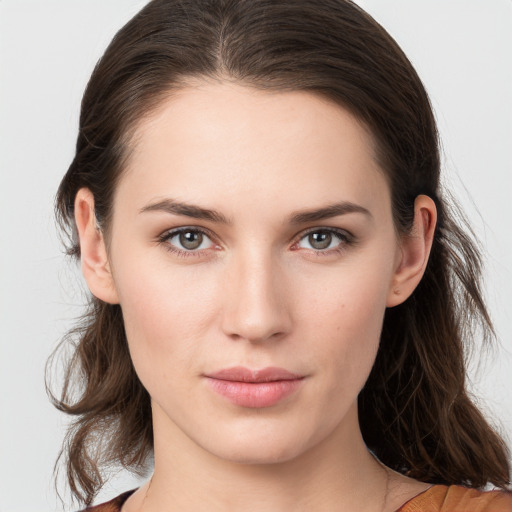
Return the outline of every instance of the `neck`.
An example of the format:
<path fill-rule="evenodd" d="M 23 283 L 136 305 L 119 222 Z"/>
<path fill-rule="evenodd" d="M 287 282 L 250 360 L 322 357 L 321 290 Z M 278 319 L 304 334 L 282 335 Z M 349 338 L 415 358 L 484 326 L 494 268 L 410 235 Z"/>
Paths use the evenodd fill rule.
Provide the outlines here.
<path fill-rule="evenodd" d="M 155 466 L 154 473 L 150 483 L 137 494 L 144 512 L 156 510 L 171 510 L 189 511 L 202 509 L 208 502 L 208 510 L 214 512 L 227 511 L 248 512 L 265 510 L 280 511 L 313 510 L 319 512 L 336 510 L 381 511 L 384 507 L 387 482 L 386 472 L 368 451 L 361 437 L 357 419 L 357 408 L 355 404 L 340 426 L 313 447 L 296 457 L 276 462 L 251 463 L 230 460 L 209 452 L 188 437 L 155 406 L 154 410 Z"/>

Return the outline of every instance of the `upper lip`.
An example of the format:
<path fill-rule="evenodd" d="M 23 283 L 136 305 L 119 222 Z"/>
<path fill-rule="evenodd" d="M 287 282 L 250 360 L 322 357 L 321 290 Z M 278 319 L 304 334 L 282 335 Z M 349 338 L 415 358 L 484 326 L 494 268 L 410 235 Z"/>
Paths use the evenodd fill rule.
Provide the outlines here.
<path fill-rule="evenodd" d="M 282 368 L 276 367 L 270 367 L 254 370 L 239 366 L 238 367 L 234 367 L 223 369 L 214 373 L 206 374 L 206 377 L 222 380 L 244 382 L 267 382 L 287 380 L 294 380 L 303 378 L 303 376 L 290 372 Z"/>

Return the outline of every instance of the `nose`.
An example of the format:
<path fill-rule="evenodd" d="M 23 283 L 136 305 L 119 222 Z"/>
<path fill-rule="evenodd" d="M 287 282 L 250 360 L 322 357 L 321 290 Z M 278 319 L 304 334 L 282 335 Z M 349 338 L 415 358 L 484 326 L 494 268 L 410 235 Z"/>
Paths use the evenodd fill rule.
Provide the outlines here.
<path fill-rule="evenodd" d="M 254 343 L 268 340 L 281 338 L 291 330 L 291 313 L 286 303 L 286 285 L 283 278 L 282 267 L 268 255 L 262 255 L 255 252 L 235 257 L 226 270 L 226 280 L 225 287 L 222 293 L 223 298 L 222 325 L 223 332 L 232 339 L 243 339 Z"/>

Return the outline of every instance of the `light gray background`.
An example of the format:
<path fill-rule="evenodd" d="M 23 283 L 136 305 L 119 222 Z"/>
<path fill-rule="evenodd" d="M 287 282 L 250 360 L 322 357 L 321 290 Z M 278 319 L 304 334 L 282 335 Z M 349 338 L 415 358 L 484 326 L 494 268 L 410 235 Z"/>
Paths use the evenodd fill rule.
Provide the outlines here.
<path fill-rule="evenodd" d="M 61 336 L 80 313 L 83 297 L 77 272 L 62 256 L 52 217 L 53 198 L 59 182 L 72 158 L 81 95 L 93 66 L 117 29 L 146 2 L 141 0 L 0 0 L 0 512 L 56 510 L 60 507 L 51 483 L 52 467 L 64 433 L 65 419 L 49 404 L 43 387 L 44 362 Z M 362 0 L 358 2 L 388 29 L 409 56 L 429 90 L 438 119 L 444 147 L 444 166 L 448 182 L 464 205 L 487 252 L 486 292 L 502 345 L 487 357 L 476 357 L 480 371 L 471 371 L 471 386 L 488 416 L 512 440 L 512 313 L 512 98 L 512 2 L 508 0 Z M 136 484 L 122 474 L 99 496 L 102 501 Z"/>

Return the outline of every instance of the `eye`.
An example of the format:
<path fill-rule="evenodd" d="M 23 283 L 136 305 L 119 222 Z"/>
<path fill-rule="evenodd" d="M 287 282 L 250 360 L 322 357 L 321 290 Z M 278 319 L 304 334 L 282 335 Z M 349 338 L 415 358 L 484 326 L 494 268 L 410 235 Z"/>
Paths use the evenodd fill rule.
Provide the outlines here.
<path fill-rule="evenodd" d="M 168 244 L 168 249 L 172 251 L 180 253 L 189 252 L 195 252 L 212 248 L 215 245 L 209 236 L 203 231 L 199 229 L 189 228 L 181 228 L 166 233 L 160 238 L 160 242 Z"/>
<path fill-rule="evenodd" d="M 317 251 L 324 251 L 326 252 L 333 249 L 342 249 L 342 247 L 351 243 L 351 239 L 347 232 L 330 229 L 314 229 L 303 235 L 295 247 Z"/>

